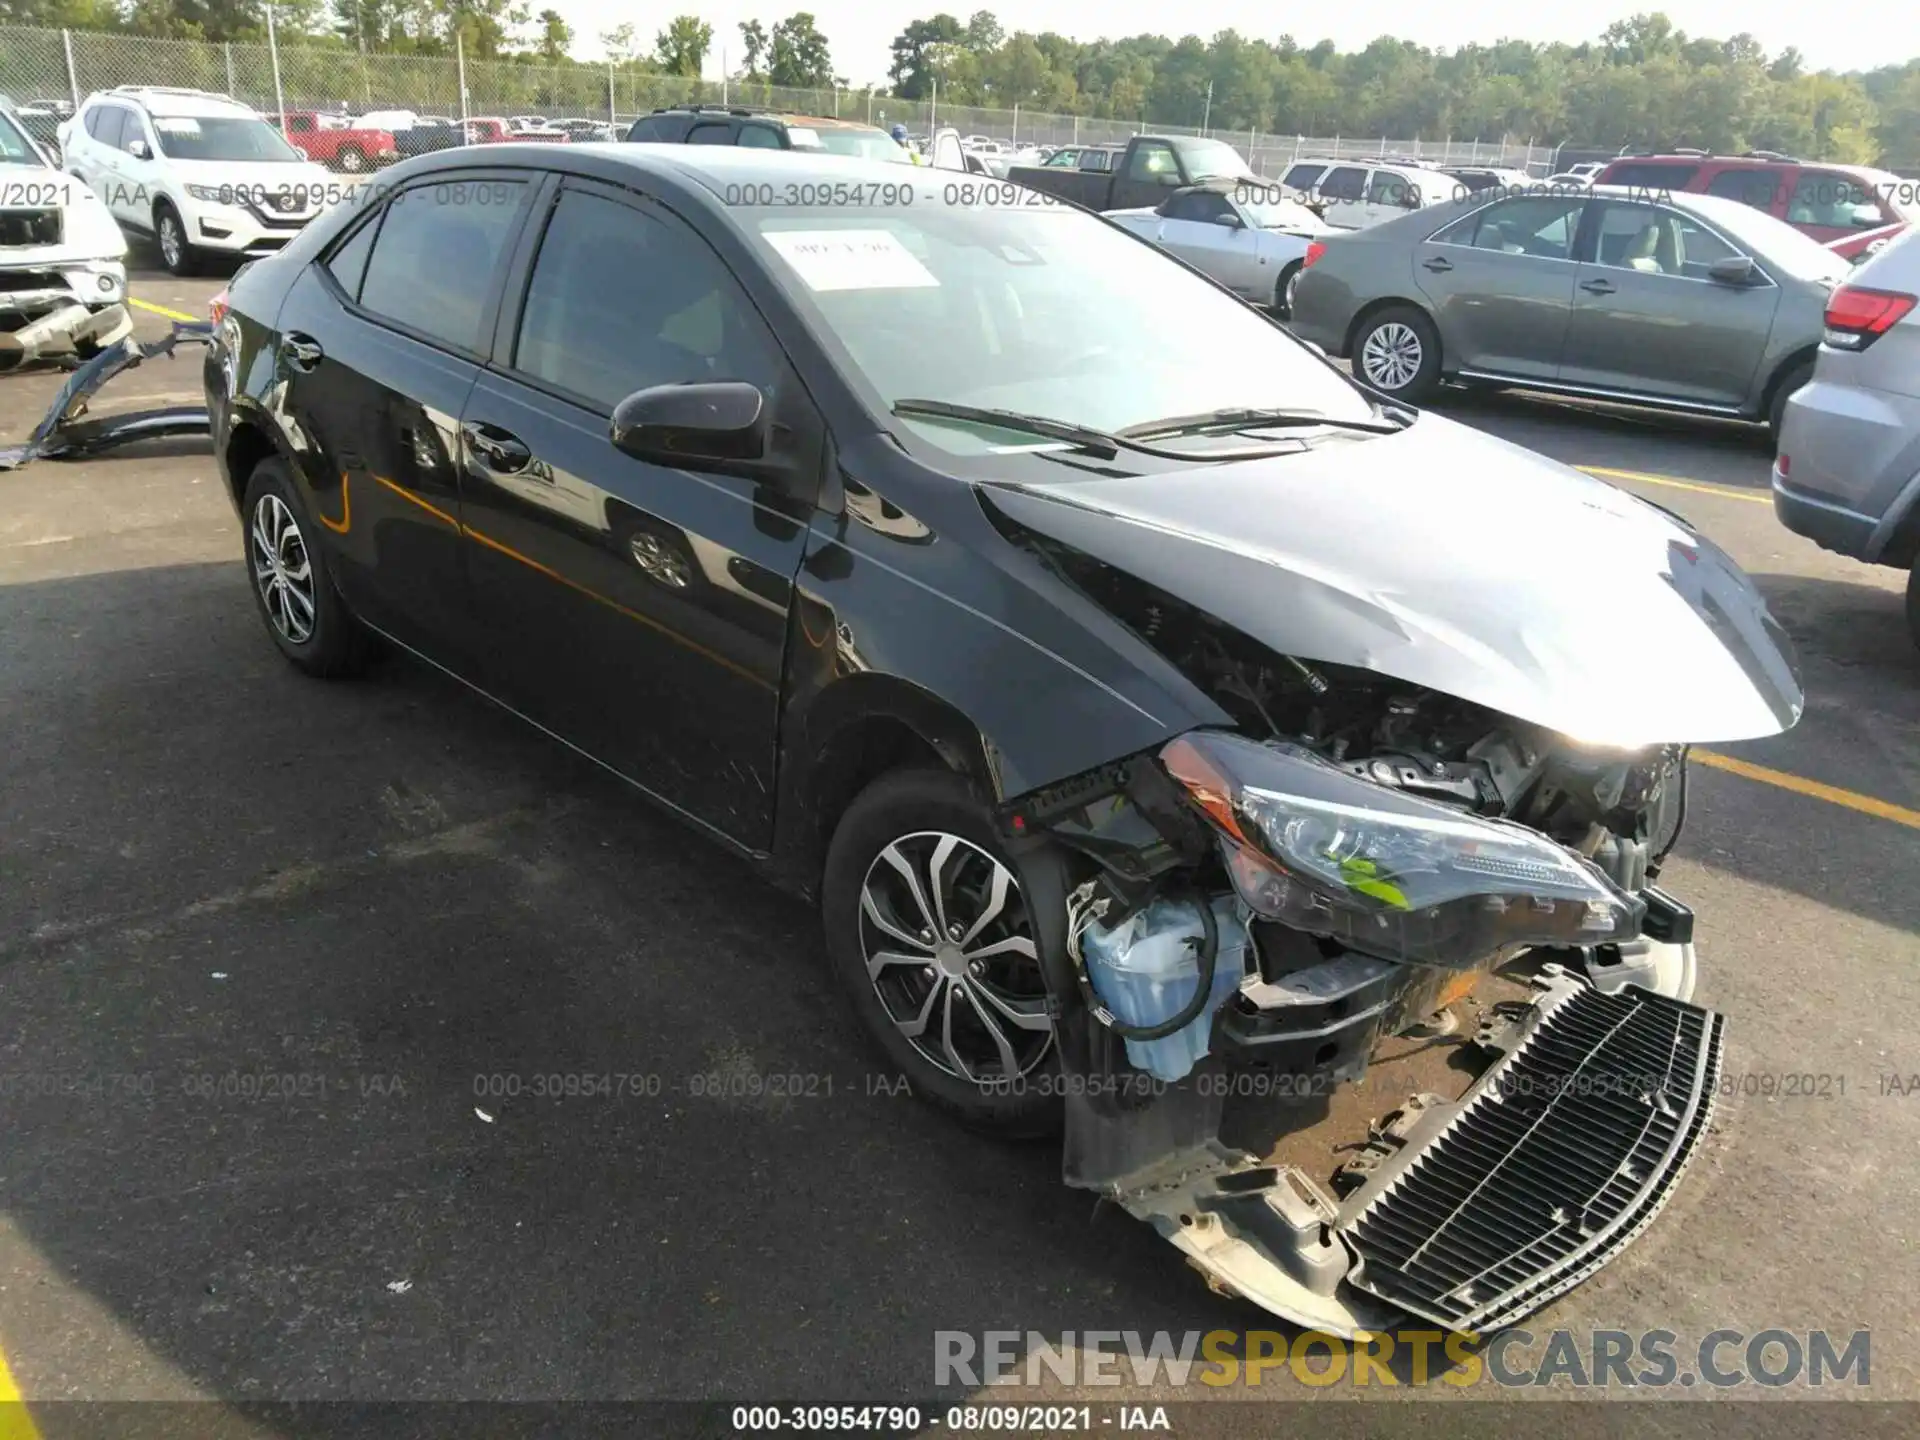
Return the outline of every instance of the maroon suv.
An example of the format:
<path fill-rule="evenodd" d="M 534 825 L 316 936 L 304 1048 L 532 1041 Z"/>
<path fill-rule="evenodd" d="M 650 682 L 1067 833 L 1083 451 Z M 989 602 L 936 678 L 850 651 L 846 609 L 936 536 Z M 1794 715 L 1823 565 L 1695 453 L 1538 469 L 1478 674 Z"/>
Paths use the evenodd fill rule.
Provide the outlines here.
<path fill-rule="evenodd" d="M 1700 151 L 1680 150 L 1665 154 L 1622 157 L 1613 161 L 1594 179 L 1596 184 L 1711 194 L 1741 201 L 1787 222 L 1851 261 L 1863 259 L 1920 217 L 1920 183 L 1871 167 L 1802 161 L 1772 152 L 1751 152 L 1738 156 L 1713 156 Z"/>

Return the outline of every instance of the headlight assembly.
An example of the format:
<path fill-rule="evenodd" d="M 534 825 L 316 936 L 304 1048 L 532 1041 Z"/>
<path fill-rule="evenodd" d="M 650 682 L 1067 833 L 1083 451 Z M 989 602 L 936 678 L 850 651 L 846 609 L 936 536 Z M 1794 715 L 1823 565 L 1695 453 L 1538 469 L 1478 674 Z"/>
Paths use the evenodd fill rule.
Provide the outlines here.
<path fill-rule="evenodd" d="M 230 205 L 235 204 L 235 193 L 231 185 L 223 187 L 188 184 L 183 187 L 188 195 L 203 202 Z"/>
<path fill-rule="evenodd" d="M 1235 889 L 1255 913 L 1383 957 L 1416 964 L 1467 968 L 1504 949 L 1533 945 L 1595 945 L 1637 935 L 1641 908 L 1584 858 L 1523 825 L 1476 817 L 1357 778 L 1299 746 L 1252 741 L 1222 732 L 1194 731 L 1167 744 L 1160 760 L 1216 828 Z"/>

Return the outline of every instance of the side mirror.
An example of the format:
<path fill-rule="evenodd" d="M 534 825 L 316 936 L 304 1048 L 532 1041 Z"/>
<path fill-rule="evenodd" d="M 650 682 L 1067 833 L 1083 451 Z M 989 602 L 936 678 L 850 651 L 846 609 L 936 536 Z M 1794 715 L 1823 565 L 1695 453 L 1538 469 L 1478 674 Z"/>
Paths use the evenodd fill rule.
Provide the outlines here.
<path fill-rule="evenodd" d="M 659 385 L 635 392 L 615 406 L 608 435 L 614 447 L 637 459 L 691 469 L 728 469 L 735 462 L 756 462 L 765 459 L 771 434 L 771 417 L 764 394 L 754 385 L 738 381 Z"/>
<path fill-rule="evenodd" d="M 1751 257 L 1737 254 L 1715 262 L 1708 269 L 1709 279 L 1717 283 L 1733 286 L 1746 286 L 1754 283 L 1755 267 Z"/>
<path fill-rule="evenodd" d="M 146 141 L 141 139 L 135 139 L 128 142 L 126 148 L 128 153 L 137 159 L 145 160 L 151 158 L 151 151 Z"/>
<path fill-rule="evenodd" d="M 1849 224 L 1855 228 L 1874 228 L 1885 222 L 1877 206 L 1864 204 L 1853 207 L 1849 214 Z"/>

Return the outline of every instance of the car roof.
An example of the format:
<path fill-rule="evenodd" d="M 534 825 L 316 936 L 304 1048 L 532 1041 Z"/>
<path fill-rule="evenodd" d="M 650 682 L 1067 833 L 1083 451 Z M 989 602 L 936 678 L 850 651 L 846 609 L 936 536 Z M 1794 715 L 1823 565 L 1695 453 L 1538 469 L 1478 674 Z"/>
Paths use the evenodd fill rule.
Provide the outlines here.
<path fill-rule="evenodd" d="M 252 116 L 257 113 L 250 107 L 229 97 L 203 92 L 165 88 L 127 87 L 100 93 L 99 98 L 135 102 L 144 107 L 149 114 L 157 116 L 214 118 L 221 117 Z"/>

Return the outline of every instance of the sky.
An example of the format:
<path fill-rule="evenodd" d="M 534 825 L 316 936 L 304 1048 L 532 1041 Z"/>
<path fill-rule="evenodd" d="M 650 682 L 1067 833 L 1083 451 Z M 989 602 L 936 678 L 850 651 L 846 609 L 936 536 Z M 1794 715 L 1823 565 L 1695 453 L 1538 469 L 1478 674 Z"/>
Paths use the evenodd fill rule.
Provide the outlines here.
<path fill-rule="evenodd" d="M 1551 6 L 1536 0 L 1476 0 L 1469 5 L 1398 0 L 1348 0 L 1289 18 L 1268 0 L 1182 0 L 1178 6 L 1125 0 L 1037 0 L 879 5 L 870 0 L 783 0 L 762 11 L 748 5 L 671 0 L 642 12 L 617 0 L 550 0 L 576 31 L 575 53 L 583 59 L 602 54 L 597 36 L 631 19 L 648 42 L 674 13 L 695 13 L 713 25 L 716 40 L 707 73 L 719 77 L 723 42 L 733 70 L 741 65 L 737 24 L 757 17 L 768 27 L 792 11 L 809 10 L 830 43 L 837 70 L 855 83 L 885 81 L 892 39 L 912 20 L 947 9 L 964 21 L 973 9 L 992 8 L 1006 30 L 1053 31 L 1083 41 L 1144 33 L 1209 36 L 1229 27 L 1250 38 L 1275 39 L 1288 32 L 1304 47 L 1329 38 L 1343 51 L 1356 50 L 1383 33 L 1436 48 L 1508 38 L 1575 43 L 1595 38 L 1611 21 L 1641 11 L 1664 11 L 1681 31 L 1720 39 L 1747 30 L 1771 53 L 1796 45 L 1813 68 L 1865 69 L 1920 56 L 1920 6 L 1908 0 L 1839 8 L 1772 0 L 1621 0 L 1618 4 Z"/>

